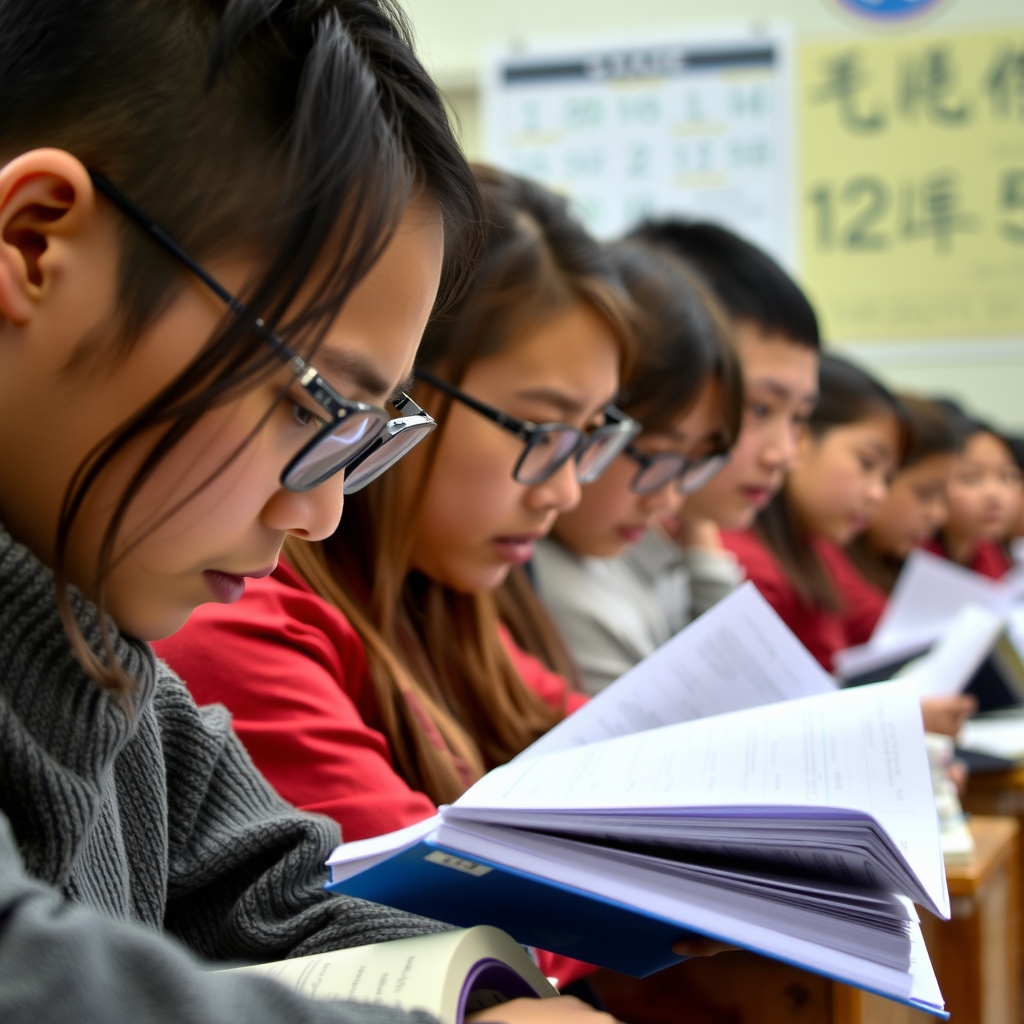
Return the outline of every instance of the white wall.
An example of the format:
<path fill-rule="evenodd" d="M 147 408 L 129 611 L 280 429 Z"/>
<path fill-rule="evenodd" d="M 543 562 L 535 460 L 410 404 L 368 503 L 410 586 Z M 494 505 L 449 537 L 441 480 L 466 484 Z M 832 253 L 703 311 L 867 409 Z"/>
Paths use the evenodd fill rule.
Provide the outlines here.
<path fill-rule="evenodd" d="M 665 0 L 403 0 L 413 23 L 421 55 L 439 82 L 461 124 L 463 145 L 471 159 L 483 156 L 477 81 L 485 48 L 534 38 L 603 36 L 685 30 L 687 26 L 743 21 L 784 20 L 800 35 L 833 37 L 895 30 L 871 28 L 843 8 L 838 0 Z M 955 397 L 1006 427 L 1024 432 L 1024 338 L 848 346 L 847 350 L 895 386 Z M 931 13 L 896 31 L 946 31 L 986 25 L 1024 24 L 1024 4 L 1019 0 L 945 0 Z"/>

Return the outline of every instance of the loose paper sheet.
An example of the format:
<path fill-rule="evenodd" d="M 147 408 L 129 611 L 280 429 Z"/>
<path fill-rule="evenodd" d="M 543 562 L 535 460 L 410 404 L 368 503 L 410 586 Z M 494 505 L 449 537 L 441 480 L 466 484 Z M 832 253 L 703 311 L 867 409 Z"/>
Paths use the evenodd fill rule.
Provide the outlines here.
<path fill-rule="evenodd" d="M 834 690 L 836 685 L 778 617 L 753 584 L 748 581 L 520 754 L 518 760 L 666 725 Z"/>

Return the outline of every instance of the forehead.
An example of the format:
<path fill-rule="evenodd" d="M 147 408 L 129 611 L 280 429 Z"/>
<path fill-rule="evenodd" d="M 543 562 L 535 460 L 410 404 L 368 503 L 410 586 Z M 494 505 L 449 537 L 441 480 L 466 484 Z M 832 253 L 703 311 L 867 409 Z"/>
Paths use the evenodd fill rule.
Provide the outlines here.
<path fill-rule="evenodd" d="M 816 350 L 793 341 L 783 334 L 766 333 L 758 327 L 742 321 L 736 327 L 736 340 L 745 378 L 750 384 L 778 382 L 798 398 L 817 393 L 819 355 Z"/>
<path fill-rule="evenodd" d="M 964 445 L 962 456 L 966 460 L 991 464 L 1007 465 L 1013 463 L 1011 453 L 1001 440 L 987 431 L 982 431 L 971 436 Z"/>

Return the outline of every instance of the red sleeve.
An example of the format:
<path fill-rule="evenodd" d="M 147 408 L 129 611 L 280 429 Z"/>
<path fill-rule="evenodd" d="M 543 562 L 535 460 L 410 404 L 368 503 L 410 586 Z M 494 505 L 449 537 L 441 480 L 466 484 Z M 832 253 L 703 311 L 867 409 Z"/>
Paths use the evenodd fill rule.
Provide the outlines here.
<path fill-rule="evenodd" d="M 879 588 L 862 576 L 843 549 L 834 544 L 822 541 L 817 546 L 819 555 L 826 566 L 844 604 L 842 617 L 848 646 L 860 645 L 868 641 L 887 603 L 887 595 Z"/>
<path fill-rule="evenodd" d="M 565 678 L 549 669 L 535 657 L 519 648 L 505 626 L 498 625 L 502 641 L 524 683 L 547 703 L 557 710 L 564 709 L 566 714 L 571 714 L 588 701 L 588 695 L 572 689 Z"/>
<path fill-rule="evenodd" d="M 201 605 L 179 633 L 153 646 L 183 679 L 199 704 L 223 703 L 233 715 L 233 727 L 264 776 L 287 801 L 305 810 L 326 814 L 340 823 L 346 841 L 383 834 L 431 816 L 436 808 L 424 794 L 412 790 L 394 770 L 386 737 L 366 723 L 375 717 L 375 699 L 361 640 L 341 613 L 307 589 L 284 565 L 271 578 L 248 581 L 245 596 L 234 605 Z"/>
<path fill-rule="evenodd" d="M 750 530 L 740 531 L 723 530 L 721 534 L 724 547 L 733 553 L 745 571 L 747 579 L 753 582 L 766 600 L 789 627 L 796 632 L 799 615 L 798 596 L 772 555 L 757 537 Z"/>
<path fill-rule="evenodd" d="M 1010 561 L 1003 549 L 996 541 L 983 541 L 978 547 L 970 567 L 973 571 L 992 579 L 1001 580 L 1011 567 Z"/>

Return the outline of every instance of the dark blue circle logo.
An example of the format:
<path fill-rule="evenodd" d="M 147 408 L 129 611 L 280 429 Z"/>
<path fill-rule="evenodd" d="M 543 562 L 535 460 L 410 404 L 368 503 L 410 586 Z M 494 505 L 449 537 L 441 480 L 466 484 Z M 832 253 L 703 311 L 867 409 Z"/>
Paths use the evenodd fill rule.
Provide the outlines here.
<path fill-rule="evenodd" d="M 878 21 L 895 21 L 921 14 L 939 4 L 943 0 L 840 0 L 841 5 L 861 16 Z"/>

